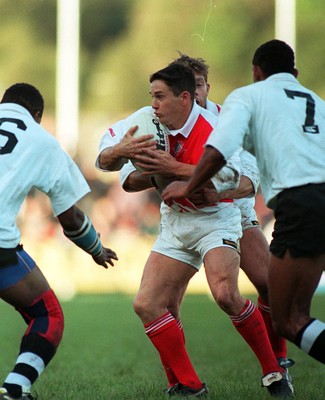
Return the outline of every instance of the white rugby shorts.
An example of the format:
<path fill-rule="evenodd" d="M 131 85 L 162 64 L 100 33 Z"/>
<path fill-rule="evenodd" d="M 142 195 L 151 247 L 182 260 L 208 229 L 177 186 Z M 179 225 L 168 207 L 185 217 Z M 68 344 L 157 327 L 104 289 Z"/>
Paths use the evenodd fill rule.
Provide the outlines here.
<path fill-rule="evenodd" d="M 229 247 L 239 252 L 239 240 L 242 234 L 241 219 L 241 214 L 239 208 L 232 203 L 223 203 L 219 210 L 211 213 L 198 211 L 190 212 L 178 212 L 171 209 L 162 210 L 161 219 L 160 232 L 153 246 L 152 251 L 162 254 L 188 264 L 199 270 L 202 264 L 205 254 L 210 250 L 219 247 Z"/>
<path fill-rule="evenodd" d="M 253 198 L 245 198 L 241 199 L 235 200 L 235 203 L 239 208 L 241 212 L 241 220 L 242 230 L 244 231 L 247 229 L 253 228 L 260 227 L 255 209 L 254 207 L 255 203 L 255 199 Z"/>

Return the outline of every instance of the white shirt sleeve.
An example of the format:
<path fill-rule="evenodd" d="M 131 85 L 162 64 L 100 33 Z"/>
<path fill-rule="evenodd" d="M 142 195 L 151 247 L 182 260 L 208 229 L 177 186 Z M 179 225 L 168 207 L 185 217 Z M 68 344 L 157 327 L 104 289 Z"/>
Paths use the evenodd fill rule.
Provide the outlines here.
<path fill-rule="evenodd" d="M 108 171 L 100 168 L 99 163 L 99 157 L 102 151 L 108 147 L 112 147 L 120 142 L 126 133 L 130 128 L 133 124 L 133 120 L 137 115 L 142 113 L 145 111 L 151 111 L 153 110 L 151 106 L 145 106 L 135 112 L 124 119 L 116 122 L 107 129 L 100 141 L 99 148 L 99 153 L 95 162 L 95 167 L 100 170 L 106 172 Z M 129 161 L 126 159 L 121 159 L 121 167 Z"/>
<path fill-rule="evenodd" d="M 215 175 L 211 179 L 214 186 L 218 193 L 228 190 L 232 190 L 237 188 L 239 184 L 241 171 L 241 166 L 240 155 L 241 149 L 235 152 L 233 156 L 229 158 L 226 165 Z"/>
<path fill-rule="evenodd" d="M 120 142 L 127 131 L 127 126 L 125 120 L 122 120 L 117 122 L 107 129 L 100 141 L 99 148 L 99 153 L 95 162 L 95 167 L 100 170 L 106 172 L 108 172 L 100 167 L 99 162 L 100 153 L 107 148 L 112 147 L 119 143 Z M 121 162 L 121 166 L 126 163 L 127 163 L 127 159 L 122 159 Z"/>
<path fill-rule="evenodd" d="M 123 189 L 124 189 L 124 184 L 129 175 L 135 171 L 136 171 L 136 169 L 132 163 L 131 161 L 128 161 L 122 168 L 120 171 L 120 176 L 119 174 L 120 180 L 120 184 Z"/>
<path fill-rule="evenodd" d="M 245 88 L 234 90 L 226 99 L 221 110 L 217 125 L 207 140 L 206 145 L 209 145 L 219 150 L 227 160 L 245 143 L 245 149 L 249 150 L 246 146 L 250 147 L 245 136 L 250 121 L 251 115 L 249 106 L 249 98 L 246 97 Z"/>
<path fill-rule="evenodd" d="M 243 175 L 249 178 L 252 183 L 254 189 L 254 193 L 252 193 L 250 197 L 254 197 L 257 192 L 259 187 L 260 181 L 260 176 L 258 168 L 256 159 L 252 154 L 245 150 L 244 150 L 240 153 L 241 167 L 241 175 Z"/>
<path fill-rule="evenodd" d="M 44 169 L 42 181 L 38 184 L 37 188 L 49 196 L 54 215 L 56 216 L 67 210 L 76 203 L 90 191 L 89 185 L 78 167 L 71 157 L 60 148 L 55 149 L 52 147 L 50 156 L 48 153 L 48 166 L 50 167 Z"/>

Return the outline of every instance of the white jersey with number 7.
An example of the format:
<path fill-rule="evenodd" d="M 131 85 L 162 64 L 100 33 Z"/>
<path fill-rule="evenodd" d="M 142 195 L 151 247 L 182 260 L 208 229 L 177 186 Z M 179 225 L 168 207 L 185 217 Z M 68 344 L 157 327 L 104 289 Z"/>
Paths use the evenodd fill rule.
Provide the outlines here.
<path fill-rule="evenodd" d="M 288 73 L 278 73 L 262 81 L 235 90 L 226 99 L 222 108 L 217 126 L 208 139 L 207 144 L 212 146 L 219 150 L 227 160 L 241 145 L 256 156 L 261 176 L 261 189 L 267 205 L 271 208 L 277 195 L 286 188 L 295 187 L 312 183 L 316 184 L 325 182 L 325 102 L 318 95 L 301 85 L 295 77 Z"/>

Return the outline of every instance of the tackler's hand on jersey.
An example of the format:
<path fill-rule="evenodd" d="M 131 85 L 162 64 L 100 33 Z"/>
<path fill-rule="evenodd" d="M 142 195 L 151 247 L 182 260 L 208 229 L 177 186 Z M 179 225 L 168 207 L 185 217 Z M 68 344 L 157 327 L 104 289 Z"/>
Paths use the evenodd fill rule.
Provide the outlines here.
<path fill-rule="evenodd" d="M 189 190 L 188 189 L 188 182 L 186 181 L 175 181 L 171 183 L 170 183 L 163 192 L 162 195 L 163 200 L 167 205 L 171 205 L 172 204 L 174 199 L 184 198 L 189 196 L 190 194 Z"/>
<path fill-rule="evenodd" d="M 205 186 L 201 188 L 197 191 L 189 196 L 189 198 L 194 205 L 198 208 L 202 208 L 215 204 L 220 201 L 220 199 L 224 198 L 225 197 L 221 194 L 223 193 L 218 193 L 211 181 L 208 181 L 205 185 Z"/>

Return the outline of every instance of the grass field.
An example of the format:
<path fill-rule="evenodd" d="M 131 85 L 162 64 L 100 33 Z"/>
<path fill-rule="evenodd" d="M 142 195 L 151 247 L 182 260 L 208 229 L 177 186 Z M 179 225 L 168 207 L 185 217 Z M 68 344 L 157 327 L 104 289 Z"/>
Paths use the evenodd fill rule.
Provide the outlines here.
<path fill-rule="evenodd" d="M 123 400 L 141 399 L 152 400 L 165 398 L 162 391 L 166 384 L 165 377 L 160 365 L 158 354 L 145 335 L 141 322 L 134 314 L 132 308 L 132 296 L 119 294 L 107 295 L 79 295 L 69 302 L 62 303 L 66 319 L 65 335 L 56 356 L 38 382 L 34 385 L 33 392 L 41 400 L 59 399 L 64 400 Z M 261 371 L 255 356 L 232 326 L 226 315 L 220 311 L 207 295 L 187 295 L 183 305 L 182 318 L 185 330 L 188 350 L 200 378 L 207 383 L 210 390 L 209 400 L 257 400 L 270 399 L 265 389 L 260 388 Z M 295 400 L 325 400 L 325 391 L 324 366 L 311 359 L 293 345 L 289 344 L 289 355 L 296 360 L 296 365 L 291 370 L 295 386 Z M 0 327 L 0 379 L 2 380 L 11 369 L 17 354 L 19 340 L 25 325 L 17 314 L 4 303 L 0 303 L 1 322 Z M 314 314 L 325 321 L 325 295 L 317 295 L 314 300 L 313 307 Z"/>

